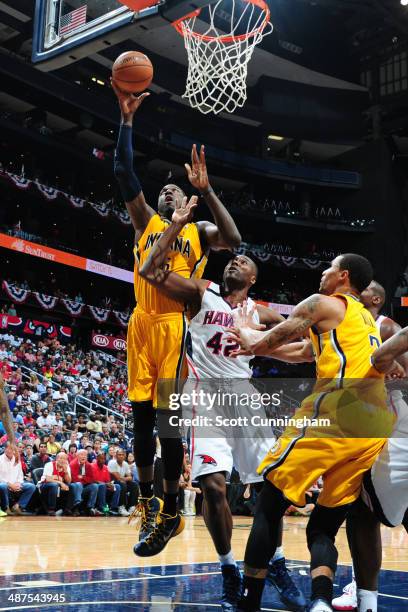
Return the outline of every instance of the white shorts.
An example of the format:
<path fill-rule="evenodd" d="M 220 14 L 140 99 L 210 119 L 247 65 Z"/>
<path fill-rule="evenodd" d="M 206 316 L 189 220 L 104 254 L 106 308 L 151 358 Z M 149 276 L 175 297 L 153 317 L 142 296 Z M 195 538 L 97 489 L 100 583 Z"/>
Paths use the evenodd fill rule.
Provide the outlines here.
<path fill-rule="evenodd" d="M 408 508 L 408 407 L 399 391 L 393 391 L 390 398 L 390 402 L 397 415 L 397 423 L 394 431 L 370 470 L 364 475 L 363 487 L 361 495 L 364 502 L 384 525 L 391 527 L 400 525 Z"/>
<path fill-rule="evenodd" d="M 263 477 L 257 474 L 257 468 L 276 440 L 270 427 L 253 425 L 251 421 L 255 414 L 258 419 L 266 418 L 264 407 L 259 406 L 255 409 L 243 404 L 234 406 L 232 410 L 224 411 L 218 406 L 214 411 L 203 411 L 203 407 L 196 405 L 194 414 L 203 416 L 212 419 L 212 424 L 205 427 L 192 427 L 190 433 L 190 448 L 193 480 L 205 475 L 220 472 L 225 472 L 228 479 L 233 467 L 239 472 L 241 480 L 244 484 L 262 482 Z M 259 393 L 247 379 L 240 381 L 236 380 L 232 382 L 232 388 L 225 382 L 222 390 L 227 393 L 232 390 L 241 397 L 248 396 L 252 397 Z M 247 421 L 248 425 L 233 427 L 216 424 L 215 416 L 219 415 Z M 207 382 L 204 386 L 201 382 L 201 388 L 207 391 L 212 387 Z M 188 383 L 183 392 L 189 388 Z"/>

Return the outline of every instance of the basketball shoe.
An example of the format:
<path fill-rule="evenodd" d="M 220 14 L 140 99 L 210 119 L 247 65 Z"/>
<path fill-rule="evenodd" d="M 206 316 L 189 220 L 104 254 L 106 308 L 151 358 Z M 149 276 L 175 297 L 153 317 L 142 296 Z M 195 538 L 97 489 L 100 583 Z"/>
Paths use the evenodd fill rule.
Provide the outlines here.
<path fill-rule="evenodd" d="M 221 608 L 223 612 L 235 612 L 239 600 L 241 596 L 242 578 L 239 569 L 236 565 L 221 565 L 222 579 L 222 587 Z"/>
<path fill-rule="evenodd" d="M 354 611 L 358 607 L 356 587 L 356 583 L 353 579 L 353 581 L 347 585 L 343 589 L 343 594 L 338 597 L 333 599 L 332 604 L 334 610 L 347 611 Z"/>
<path fill-rule="evenodd" d="M 146 498 L 140 497 L 138 502 L 128 521 L 129 525 L 134 520 L 140 519 L 139 542 L 149 536 L 156 526 L 157 517 L 163 506 L 163 501 L 157 497 L 152 496 L 151 498 Z"/>
<path fill-rule="evenodd" d="M 271 585 L 274 586 L 278 593 L 282 602 L 292 610 L 296 612 L 303 612 L 306 607 L 306 600 L 302 592 L 301 592 L 293 581 L 286 566 L 285 559 L 284 557 L 269 564 L 268 573 L 266 577 L 266 582 Z"/>
<path fill-rule="evenodd" d="M 156 523 L 154 528 L 145 539 L 140 540 L 134 547 L 134 552 L 137 556 L 146 557 L 154 556 L 162 551 L 165 547 L 170 539 L 178 535 L 184 530 L 185 524 L 184 518 L 178 514 L 172 516 L 159 512 L 157 518 Z"/>
<path fill-rule="evenodd" d="M 333 610 L 331 606 L 328 602 L 324 600 L 319 598 L 311 602 L 309 609 L 309 612 L 332 612 L 332 609 Z"/>

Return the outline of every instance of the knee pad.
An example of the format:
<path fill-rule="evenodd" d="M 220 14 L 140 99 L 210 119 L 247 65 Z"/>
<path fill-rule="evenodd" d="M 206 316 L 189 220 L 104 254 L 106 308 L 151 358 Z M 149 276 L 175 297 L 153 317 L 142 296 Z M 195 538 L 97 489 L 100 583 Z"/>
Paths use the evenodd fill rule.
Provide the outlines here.
<path fill-rule="evenodd" d="M 310 569 L 312 570 L 322 566 L 328 566 L 335 574 L 337 566 L 338 553 L 334 544 L 328 536 L 322 533 L 320 533 L 312 537 L 310 541 L 308 539 L 308 545 L 311 552 L 311 560 Z"/>

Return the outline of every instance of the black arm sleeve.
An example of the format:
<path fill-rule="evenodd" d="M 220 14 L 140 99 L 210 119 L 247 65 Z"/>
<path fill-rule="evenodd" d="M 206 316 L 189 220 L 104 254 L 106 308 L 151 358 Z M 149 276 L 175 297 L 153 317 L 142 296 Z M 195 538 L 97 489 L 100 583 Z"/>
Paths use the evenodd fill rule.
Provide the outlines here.
<path fill-rule="evenodd" d="M 117 147 L 115 151 L 114 168 L 114 173 L 119 185 L 122 196 L 125 202 L 129 202 L 139 195 L 142 189 L 141 185 L 134 171 L 133 166 L 132 127 L 121 124 L 118 138 Z"/>

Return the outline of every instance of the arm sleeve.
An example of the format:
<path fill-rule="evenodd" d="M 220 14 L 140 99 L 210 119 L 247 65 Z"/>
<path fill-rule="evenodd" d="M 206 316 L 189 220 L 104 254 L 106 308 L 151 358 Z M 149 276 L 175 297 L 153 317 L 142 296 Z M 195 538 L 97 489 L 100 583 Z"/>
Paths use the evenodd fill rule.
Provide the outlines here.
<path fill-rule="evenodd" d="M 117 147 L 115 151 L 114 168 L 114 173 L 119 185 L 122 196 L 125 202 L 130 202 L 142 192 L 141 185 L 134 171 L 133 166 L 132 127 L 121 124 L 118 138 Z"/>

